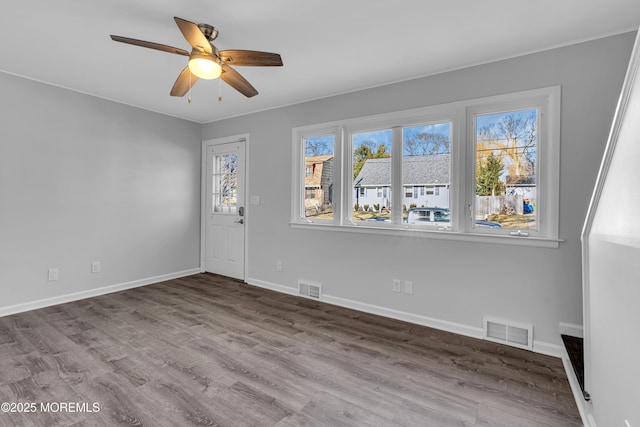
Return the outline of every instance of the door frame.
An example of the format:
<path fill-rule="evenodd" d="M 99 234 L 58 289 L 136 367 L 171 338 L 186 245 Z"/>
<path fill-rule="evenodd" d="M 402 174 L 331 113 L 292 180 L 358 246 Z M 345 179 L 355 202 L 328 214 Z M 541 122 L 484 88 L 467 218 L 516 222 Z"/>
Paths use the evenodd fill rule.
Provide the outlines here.
<path fill-rule="evenodd" d="M 248 209 L 249 191 L 249 176 L 248 172 L 249 156 L 249 133 L 248 133 L 210 139 L 202 141 L 201 162 L 201 201 L 200 260 L 200 272 L 205 273 L 206 235 L 206 221 L 207 217 L 206 213 L 207 209 L 206 202 L 207 176 L 207 147 L 240 141 L 244 142 L 245 153 L 244 178 L 245 185 L 244 194 L 245 199 L 244 208 L 245 211 L 244 216 L 245 223 L 244 232 L 244 252 L 243 281 L 246 283 L 248 267 L 248 239 L 250 219 L 250 209 Z"/>

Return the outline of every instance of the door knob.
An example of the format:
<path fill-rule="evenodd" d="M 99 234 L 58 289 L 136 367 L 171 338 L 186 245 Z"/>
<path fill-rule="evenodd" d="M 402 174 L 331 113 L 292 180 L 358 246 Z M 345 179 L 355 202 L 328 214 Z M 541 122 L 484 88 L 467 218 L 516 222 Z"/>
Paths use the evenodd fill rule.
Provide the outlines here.
<path fill-rule="evenodd" d="M 243 218 L 239 218 L 241 219 L 234 221 L 234 223 L 236 223 L 243 224 L 244 222 Z"/>

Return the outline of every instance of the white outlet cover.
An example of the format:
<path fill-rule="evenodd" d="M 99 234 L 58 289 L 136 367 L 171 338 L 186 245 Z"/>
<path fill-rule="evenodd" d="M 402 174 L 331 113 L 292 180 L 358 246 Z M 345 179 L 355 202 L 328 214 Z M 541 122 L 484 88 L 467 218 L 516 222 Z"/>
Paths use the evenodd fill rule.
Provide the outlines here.
<path fill-rule="evenodd" d="M 404 284 L 404 290 L 405 294 L 413 295 L 413 282 L 411 281 L 405 281 Z"/>
<path fill-rule="evenodd" d="M 393 282 L 393 291 L 396 292 L 401 292 L 401 281 L 397 279 L 394 279 Z"/>
<path fill-rule="evenodd" d="M 250 198 L 250 204 L 256 206 L 261 204 L 261 200 L 260 196 L 255 195 L 251 195 Z"/>

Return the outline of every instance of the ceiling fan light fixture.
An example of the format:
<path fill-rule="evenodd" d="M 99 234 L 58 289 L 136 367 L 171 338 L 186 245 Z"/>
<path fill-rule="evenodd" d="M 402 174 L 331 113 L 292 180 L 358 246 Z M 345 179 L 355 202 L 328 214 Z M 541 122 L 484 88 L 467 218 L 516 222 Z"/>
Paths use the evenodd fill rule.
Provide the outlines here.
<path fill-rule="evenodd" d="M 213 79 L 218 78 L 221 74 L 221 67 L 212 56 L 199 54 L 191 54 L 188 64 L 190 72 L 199 78 L 204 79 Z"/>

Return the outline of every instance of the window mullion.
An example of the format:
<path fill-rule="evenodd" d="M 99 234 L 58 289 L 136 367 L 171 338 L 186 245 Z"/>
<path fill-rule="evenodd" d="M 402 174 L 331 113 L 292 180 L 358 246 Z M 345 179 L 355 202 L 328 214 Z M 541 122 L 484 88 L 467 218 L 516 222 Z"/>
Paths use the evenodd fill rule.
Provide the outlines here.
<path fill-rule="evenodd" d="M 334 193 L 333 197 L 334 203 L 334 225 L 341 225 L 343 220 L 345 206 L 348 206 L 348 200 L 345 204 L 345 195 L 349 194 L 348 190 L 345 192 L 343 187 L 344 169 L 344 159 L 343 152 L 345 144 L 344 142 L 345 134 L 343 127 L 339 126 L 336 130 L 334 136 L 334 147 L 333 184 Z"/>
<path fill-rule="evenodd" d="M 403 155 L 402 132 L 402 127 L 392 127 L 392 170 L 391 185 L 392 201 L 391 220 L 393 224 L 401 224 L 403 217 L 402 202 L 403 198 L 402 179 L 402 165 Z"/>

